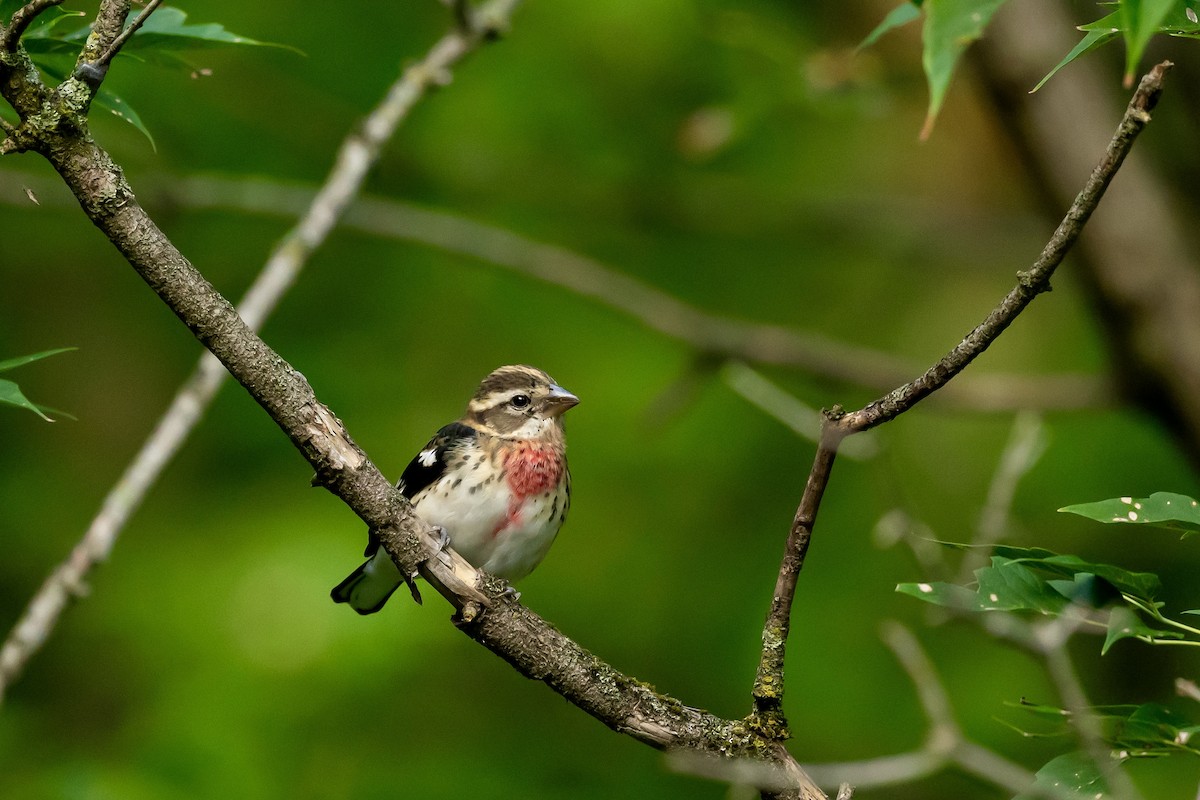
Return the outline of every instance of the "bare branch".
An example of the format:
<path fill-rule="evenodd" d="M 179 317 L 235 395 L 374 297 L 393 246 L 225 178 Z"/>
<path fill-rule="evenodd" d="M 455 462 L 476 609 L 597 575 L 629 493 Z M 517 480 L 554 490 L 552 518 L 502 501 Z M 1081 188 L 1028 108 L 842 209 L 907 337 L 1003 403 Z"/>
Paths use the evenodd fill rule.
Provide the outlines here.
<path fill-rule="evenodd" d="M 929 732 L 922 747 L 916 751 L 862 761 L 811 766 L 810 770 L 823 784 L 846 781 L 860 788 L 873 788 L 910 783 L 948 768 L 955 767 L 1013 793 L 1029 792 L 1036 777 L 1028 770 L 967 739 L 954 717 L 948 697 L 934 666 L 916 638 L 908 629 L 896 622 L 886 622 L 880 634 L 911 680 L 930 725 Z"/>
<path fill-rule="evenodd" d="M 1104 739 L 1100 721 L 1093 712 L 1068 651 L 1067 642 L 1078 628 L 1081 620 L 1073 615 L 1063 614 L 1057 618 L 1033 627 L 1032 642 L 1045 662 L 1047 670 L 1066 709 L 1071 712 L 1070 719 L 1087 753 L 1104 777 L 1114 797 L 1120 800 L 1141 800 L 1141 796 L 1127 774 L 1121 770 Z"/>
<path fill-rule="evenodd" d="M 88 62 L 87 66 L 101 75 L 106 71 L 111 61 L 126 43 L 142 26 L 148 18 L 161 4 L 162 0 L 150 0 L 136 18 L 127 26 L 120 33 L 108 46 L 106 50 L 94 61 Z"/>
<path fill-rule="evenodd" d="M 65 0 L 31 0 L 15 12 L 7 26 L 0 31 L 0 49 L 10 53 L 15 52 L 20 43 L 20 39 L 33 21 L 43 12 L 54 6 L 61 5 Z"/>
<path fill-rule="evenodd" d="M 752 692 L 755 714 L 772 721 L 770 726 L 787 732 L 782 710 L 785 651 L 790 628 L 791 610 L 799 574 L 803 566 L 820 502 L 829 481 L 841 434 L 834 426 L 825 423 L 812 467 L 786 541 L 785 549 L 762 635 L 762 650 Z"/>
<path fill-rule="evenodd" d="M 191 264 L 144 211 L 115 162 L 91 139 L 85 126 L 43 131 L 48 140 L 39 149 L 67 184 L 92 222 L 108 237 L 144 281 L 259 403 L 316 471 L 315 483 L 326 487 L 354 511 L 376 535 L 405 575 L 421 575 L 457 609 L 460 628 L 530 677 L 535 677 L 614 729 L 655 747 L 687 747 L 732 757 L 754 755 L 780 764 L 797 785 L 780 796 L 817 800 L 826 797 L 805 775 L 772 735 L 769 739 L 742 721 L 723 720 L 656 693 L 591 655 L 502 591 L 504 583 L 487 578 L 450 549 L 443 550 L 435 534 L 350 437 L 341 422 L 316 397 L 306 379 L 250 329 L 233 308 Z M 496 29 L 496 15 L 514 8 L 515 1 L 496 0 L 479 11 L 487 23 L 455 44 L 436 48 L 449 67 Z M 419 70 L 417 96 L 440 78 L 444 70 Z"/>
<path fill-rule="evenodd" d="M 93 92 L 98 88 L 107 71 L 108 63 L 99 64 L 100 60 L 121 37 L 130 8 L 131 0 L 102 0 L 90 33 L 77 59 L 73 75 L 84 82 Z"/>
<path fill-rule="evenodd" d="M 1149 159 L 1135 156 L 1122 167 L 1120 184 L 1110 195 L 1073 255 L 1087 300 L 1106 342 L 1116 392 L 1162 423 L 1195 467 L 1200 466 L 1200 276 L 1193 220 L 1173 181 Z M 1046 64 L 1053 63 L 1077 41 L 1068 5 L 1037 0 L 1014 0 L 991 22 L 988 35 L 970 50 L 980 65 L 974 75 L 996 110 L 995 120 L 1015 149 L 1014 166 L 1022 167 L 1046 217 L 1055 218 L 1090 165 L 1079 143 L 1101 139 L 1107 134 L 1112 81 L 1101 59 L 1079 59 L 1038 92 L 1038 102 L 1028 102 L 1028 90 L 1040 78 Z"/>
<path fill-rule="evenodd" d="M 772 726 L 787 731 L 782 709 L 785 652 L 798 575 L 803 565 L 823 493 L 829 481 L 838 446 L 845 437 L 885 423 L 908 410 L 955 377 L 1002 333 L 1038 294 L 1050 290 L 1049 278 L 1077 239 L 1136 138 L 1150 120 L 1150 113 L 1161 94 L 1163 78 L 1171 62 L 1162 62 L 1142 79 L 1103 157 L 1034 265 L 1027 271 L 1018 274 L 1019 283 L 983 321 L 952 350 L 917 379 L 898 388 L 860 410 L 847 413 L 838 408 L 828 412 L 813 464 L 790 530 L 762 635 L 762 651 L 752 693 L 756 714 L 770 718 Z"/>
<path fill-rule="evenodd" d="M 68 558 L 53 571 L 33 597 L 0 648 L 0 703 L 7 687 L 17 680 L 28 661 L 44 645 L 71 599 L 80 594 L 93 567 L 107 559 L 121 531 L 160 474 L 181 447 L 228 374 L 218 360 L 206 352 L 182 387 L 146 442 L 103 502 L 100 511 Z M 250 330 L 259 329 L 315 250 L 342 217 L 385 144 L 422 94 L 423 76 L 448 69 L 447 55 L 455 53 L 463 40 L 458 32 L 444 38 L 422 61 L 404 70 L 378 105 L 343 143 L 332 171 L 296 225 L 284 235 L 237 310 Z M 143 19 L 155 4 L 151 4 L 138 19 Z M 469 41 L 472 47 L 480 43 L 481 37 Z M 445 40 L 454 40 L 455 47 L 446 46 Z"/>
<path fill-rule="evenodd" d="M 1018 283 L 985 320 L 970 333 L 952 350 L 917 379 L 900 387 L 862 409 L 842 417 L 838 425 L 848 432 L 866 430 L 894 418 L 943 386 L 963 370 L 994 341 L 1039 294 L 1050 290 L 1051 276 L 1076 241 L 1139 134 L 1151 120 L 1150 112 L 1155 106 L 1162 91 L 1165 74 L 1172 66 L 1169 61 L 1157 65 L 1142 79 L 1103 157 L 1038 258 L 1029 270 L 1018 274 Z"/>
<path fill-rule="evenodd" d="M 798 435 L 813 442 L 819 441 L 823 418 L 820 412 L 808 406 L 754 369 L 741 362 L 729 361 L 721 368 L 720 374 L 725 383 L 747 401 L 785 425 Z M 874 457 L 878 449 L 876 442 L 868 433 L 842 443 L 839 452 L 845 457 L 854 460 L 866 460 Z"/>

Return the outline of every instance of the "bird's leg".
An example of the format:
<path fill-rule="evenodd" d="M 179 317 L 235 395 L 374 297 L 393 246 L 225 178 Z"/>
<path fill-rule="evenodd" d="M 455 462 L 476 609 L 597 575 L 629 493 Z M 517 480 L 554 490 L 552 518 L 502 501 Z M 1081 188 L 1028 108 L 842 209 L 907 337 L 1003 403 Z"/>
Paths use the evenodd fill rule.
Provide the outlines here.
<path fill-rule="evenodd" d="M 442 526 L 434 525 L 432 528 L 437 539 L 439 551 L 443 551 L 449 547 L 451 542 L 451 539 L 447 529 Z"/>

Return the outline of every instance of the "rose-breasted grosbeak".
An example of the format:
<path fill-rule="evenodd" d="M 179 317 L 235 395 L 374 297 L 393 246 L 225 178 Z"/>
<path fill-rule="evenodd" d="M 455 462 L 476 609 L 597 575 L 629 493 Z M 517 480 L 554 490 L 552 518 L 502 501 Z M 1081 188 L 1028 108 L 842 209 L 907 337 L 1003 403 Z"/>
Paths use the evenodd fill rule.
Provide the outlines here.
<path fill-rule="evenodd" d="M 570 478 L 565 455 L 563 413 L 578 403 L 578 398 L 555 383 L 546 373 L 528 366 L 501 366 L 483 380 L 461 419 L 442 428 L 407 466 L 396 486 L 425 521 L 444 530 L 452 547 L 474 566 L 511 581 L 527 576 L 543 559 L 563 523 L 570 501 Z M 372 533 L 365 554 L 371 558 L 330 592 L 334 601 L 349 603 L 360 614 L 375 613 L 405 579 Z"/>

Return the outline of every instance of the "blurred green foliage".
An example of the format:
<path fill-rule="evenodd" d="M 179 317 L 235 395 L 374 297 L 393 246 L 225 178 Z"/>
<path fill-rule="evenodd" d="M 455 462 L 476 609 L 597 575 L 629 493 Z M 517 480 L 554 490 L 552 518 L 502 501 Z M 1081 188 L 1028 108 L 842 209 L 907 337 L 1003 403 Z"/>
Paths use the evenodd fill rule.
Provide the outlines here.
<path fill-rule="evenodd" d="M 924 362 L 937 357 L 987 312 L 1050 234 L 990 113 L 970 91 L 950 91 L 933 139 L 917 144 L 926 101 L 915 33 L 905 29 L 856 57 L 851 53 L 888 4 L 601 0 L 585 4 L 528 3 L 508 36 L 456 70 L 452 84 L 423 102 L 379 163 L 368 190 L 477 218 L 590 255 L 711 312 L 801 328 Z M 611 732 L 454 632 L 445 605 L 396 603 L 365 619 L 329 602 L 328 589 L 357 563 L 366 532 L 334 499 L 308 488 L 309 470 L 244 392 L 228 386 L 76 606 L 0 707 L 0 797 L 27 798 L 723 797 L 725 787 L 664 771 L 661 754 Z M 683 700 L 731 717 L 747 713 L 759 634 L 786 532 L 811 461 L 812 446 L 714 380 L 667 417 L 660 398 L 690 370 L 695 354 L 583 296 L 425 248 L 340 232 L 321 251 L 265 330 L 265 339 L 302 371 L 385 473 L 396 474 L 435 428 L 455 417 L 477 380 L 500 363 L 535 363 L 582 398 L 568 430 L 575 493 L 571 516 L 547 562 L 520 586 L 526 603 L 614 665 Z M 932 403 L 877 432 L 883 452 L 868 463 L 838 463 L 800 583 L 789 662 L 788 713 L 802 763 L 867 758 L 918 747 L 926 725 L 908 680 L 877 636 L 881 619 L 901 619 L 919 630 L 971 736 L 1035 770 L 1058 752 L 995 721 L 1005 701 L 1054 698 L 1039 664 L 963 625 L 927 626 L 926 607 L 894 593 L 896 583 L 927 577 L 907 548 L 881 546 L 872 532 L 883 513 L 900 506 L 943 539 L 970 539 L 1012 419 L 938 410 Z M 29 154 L 0 163 L 0 242 L 0 354 L 76 344 L 80 352 L 22 376 L 22 387 L 80 418 L 48 427 L 32 415 L 0 409 L 0 620 L 6 630 L 51 567 L 67 554 L 201 350 L 80 213 L 52 195 L 21 202 L 23 181 L 46 178 L 49 167 Z M 220 0 L 187 9 L 193 19 L 296 48 L 204 53 L 205 77 L 120 64 L 105 84 L 138 110 L 158 149 L 118 119 L 96 118 L 93 130 L 138 188 L 170 176 L 213 173 L 315 183 L 328 171 L 336 146 L 399 71 L 446 30 L 447 12 L 439 2 L 367 2 L 348 9 Z M 1196 558 L 1169 537 L 1140 538 L 1054 513 L 1080 500 L 1167 490 L 1195 494 L 1195 478 L 1167 433 L 1136 413 L 1114 410 L 1048 417 L 1049 449 L 1016 494 L 1012 541 L 1160 574 L 1169 589 L 1188 590 Z M 1054 288 L 970 370 L 1039 373 L 1103 370 L 1104 347 L 1068 261 Z M 188 211 L 145 192 L 139 196 L 177 244 L 228 297 L 243 291 L 288 222 L 214 210 Z M 1093 702 L 1171 702 L 1171 679 L 1195 671 L 1194 657 L 1120 644 L 1101 661 L 1094 642 L 1075 642 Z M 1000 790 L 950 773 L 862 798 L 1002 798 Z M 1136 768 L 1147 797 L 1194 798 L 1198 766 L 1163 762 Z M 862 404 L 872 393 L 774 369 L 769 375 L 813 406 Z M 1166 137 L 1145 144 L 1161 159 L 1189 157 Z M 1175 608 L 1196 607 L 1195 597 L 1164 597 Z M 1113 122 L 1126 102 L 1114 85 Z M 1052 84 L 1031 102 L 1053 102 Z"/>

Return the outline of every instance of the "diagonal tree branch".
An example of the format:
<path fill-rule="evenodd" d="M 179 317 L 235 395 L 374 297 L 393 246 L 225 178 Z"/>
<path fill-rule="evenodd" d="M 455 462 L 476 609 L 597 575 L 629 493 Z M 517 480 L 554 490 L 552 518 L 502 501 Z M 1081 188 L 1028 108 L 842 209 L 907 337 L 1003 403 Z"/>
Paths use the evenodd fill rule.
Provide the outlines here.
<path fill-rule="evenodd" d="M 812 800 L 825 797 L 775 738 L 737 720 L 725 720 L 664 696 L 602 663 L 504 592 L 504 583 L 484 576 L 449 548 L 442 550 L 437 537 L 348 434 L 341 422 L 318 400 L 306 379 L 250 329 L 233 307 L 178 250 L 143 209 L 117 165 L 87 132 L 86 100 L 71 102 L 69 93 L 60 124 L 29 134 L 26 148 L 44 155 L 72 192 L 89 218 L 123 255 L 138 274 L 270 416 L 316 471 L 314 483 L 324 486 L 350 507 L 377 535 L 400 569 L 410 575 L 420 574 L 457 609 L 460 628 L 530 677 L 535 677 L 613 728 L 655 747 L 685 747 L 726 757 L 750 757 L 779 764 L 794 784 L 784 795 Z M 447 65 L 455 63 L 478 41 L 495 33 L 490 26 L 459 33 L 455 44 L 447 49 Z M 36 80 L 36 72 L 13 76 L 10 65 L 0 61 L 0 92 L 17 95 L 21 83 Z M 516 1 L 493 0 L 491 12 L 512 10 Z M 427 70 L 422 73 L 422 91 L 441 76 Z M 474 19 L 496 19 L 481 12 Z"/>
<path fill-rule="evenodd" d="M 12 17 L 5 28 L 0 29 L 0 48 L 6 52 L 15 52 L 22 36 L 32 22 L 42 13 L 51 7 L 62 4 L 65 0 L 32 0 L 13 13 Z"/>
<path fill-rule="evenodd" d="M 787 729 L 782 710 L 784 683 L 784 658 L 798 576 L 806 555 L 822 496 L 829 480 L 840 440 L 892 420 L 944 386 L 981 354 L 1040 293 L 1050 290 L 1050 278 L 1081 233 L 1139 133 L 1151 120 L 1150 114 L 1161 94 L 1165 74 L 1171 67 L 1170 61 L 1156 66 L 1141 80 L 1102 158 L 1031 269 L 1018 273 L 1018 283 L 973 331 L 921 376 L 852 413 L 837 408 L 827 413 L 813 465 L 785 545 L 785 551 L 762 635 L 762 651 L 753 691 L 755 713 L 782 729 Z"/>
<path fill-rule="evenodd" d="M 124 526 L 202 416 L 228 374 L 218 359 L 206 352 L 182 386 L 144 445 L 103 501 L 100 510 L 79 542 L 36 592 L 0 648 L 0 703 L 7 688 L 17 680 L 31 657 L 44 645 L 72 598 L 80 594 L 91 570 L 109 556 Z M 330 175 L 319 191 L 311 197 L 301 219 L 280 241 L 237 310 L 249 328 L 257 331 L 292 284 L 314 250 L 322 244 L 360 190 L 366 176 L 379 157 L 380 151 L 424 92 L 424 75 L 448 70 L 445 56 L 456 51 L 446 40 L 459 41 L 458 30 L 434 46 L 424 59 L 405 69 L 373 111 L 343 142 Z M 139 19 L 143 19 L 157 4 L 149 3 Z M 484 40 L 478 37 L 469 40 L 474 48 Z M 126 31 L 139 24 L 136 20 Z"/>
<path fill-rule="evenodd" d="M 149 0 L 137 17 L 124 28 L 118 36 L 114 39 L 94 62 L 89 62 L 88 66 L 94 70 L 101 71 L 106 71 L 111 61 L 132 36 L 139 30 L 149 17 L 161 4 L 162 0 Z"/>
<path fill-rule="evenodd" d="M 1154 168 L 1154 158 L 1134 158 L 1123 167 L 1120 190 L 1110 196 L 1076 253 L 1078 275 L 1108 350 L 1115 389 L 1125 401 L 1136 405 L 1163 424 L 1194 467 L 1200 467 L 1200 272 L 1196 271 L 1197 247 L 1187 201 L 1180 196 L 1163 170 Z M 1106 131 L 1110 82 L 1100 59 L 1079 59 L 1039 91 L 1041 103 L 1022 102 L 1040 75 L 1034 66 L 1054 63 L 1076 40 L 1072 27 L 1076 24 L 1065 4 L 1026 0 L 1013 0 L 989 27 L 989 34 L 968 52 L 976 58 L 974 74 L 994 108 L 997 125 L 1010 140 L 1033 193 L 1048 217 L 1056 214 L 1075 187 L 1078 175 L 1089 167 L 1078 142 L 1101 138 Z"/>

